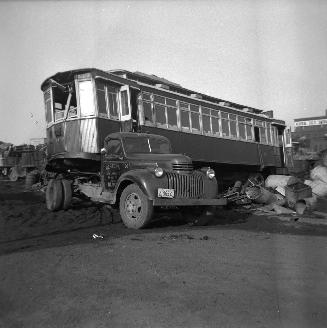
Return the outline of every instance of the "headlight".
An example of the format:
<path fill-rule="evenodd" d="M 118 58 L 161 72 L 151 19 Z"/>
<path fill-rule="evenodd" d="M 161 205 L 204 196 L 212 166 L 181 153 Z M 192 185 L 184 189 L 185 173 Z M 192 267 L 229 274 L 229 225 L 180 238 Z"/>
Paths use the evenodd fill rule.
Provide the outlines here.
<path fill-rule="evenodd" d="M 209 168 L 208 169 L 206 172 L 207 176 L 209 179 L 213 179 L 215 177 L 215 173 L 213 169 Z"/>
<path fill-rule="evenodd" d="M 154 171 L 155 176 L 159 178 L 160 177 L 162 177 L 164 172 L 162 168 L 158 167 L 156 167 Z"/>

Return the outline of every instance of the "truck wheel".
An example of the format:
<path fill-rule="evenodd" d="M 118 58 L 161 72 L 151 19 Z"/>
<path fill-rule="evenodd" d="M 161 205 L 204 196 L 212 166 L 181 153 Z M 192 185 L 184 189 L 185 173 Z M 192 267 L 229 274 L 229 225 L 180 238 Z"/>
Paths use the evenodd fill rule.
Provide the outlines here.
<path fill-rule="evenodd" d="M 128 228 L 137 229 L 144 228 L 148 224 L 151 219 L 153 211 L 153 204 L 146 196 L 136 184 L 131 184 L 126 187 L 123 191 L 120 200 L 120 214 L 123 222 Z"/>
<path fill-rule="evenodd" d="M 72 199 L 72 181 L 64 179 L 62 180 L 63 198 L 63 202 L 62 209 L 66 210 L 67 209 L 70 207 Z"/>
<path fill-rule="evenodd" d="M 18 179 L 18 173 L 16 168 L 14 167 L 13 167 L 10 169 L 9 178 L 12 181 L 17 181 Z"/>
<path fill-rule="evenodd" d="M 51 211 L 55 211 L 60 209 L 62 205 L 63 199 L 63 189 L 62 184 L 60 180 L 51 179 L 48 184 L 46 190 L 46 204 L 47 208 Z"/>

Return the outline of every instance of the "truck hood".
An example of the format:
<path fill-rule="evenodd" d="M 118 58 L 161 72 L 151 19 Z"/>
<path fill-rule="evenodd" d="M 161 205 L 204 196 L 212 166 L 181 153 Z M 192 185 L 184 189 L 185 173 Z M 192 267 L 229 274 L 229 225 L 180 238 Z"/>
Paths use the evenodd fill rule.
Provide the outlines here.
<path fill-rule="evenodd" d="M 171 170 L 176 166 L 184 165 L 188 166 L 192 166 L 192 162 L 191 158 L 185 155 L 179 154 L 154 154 L 149 153 L 145 154 L 132 154 L 126 157 L 129 162 L 131 169 L 136 168 L 134 169 L 141 168 L 153 168 L 158 166 L 164 169 Z"/>

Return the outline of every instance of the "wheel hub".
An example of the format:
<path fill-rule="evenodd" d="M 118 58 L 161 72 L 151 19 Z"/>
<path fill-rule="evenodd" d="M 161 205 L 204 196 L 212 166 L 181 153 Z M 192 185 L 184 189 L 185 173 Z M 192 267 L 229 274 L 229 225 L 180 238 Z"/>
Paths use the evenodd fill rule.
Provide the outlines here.
<path fill-rule="evenodd" d="M 125 203 L 125 207 L 127 215 L 130 219 L 136 219 L 140 216 L 141 212 L 141 200 L 137 194 L 135 193 L 131 193 L 131 194 L 127 196 Z"/>

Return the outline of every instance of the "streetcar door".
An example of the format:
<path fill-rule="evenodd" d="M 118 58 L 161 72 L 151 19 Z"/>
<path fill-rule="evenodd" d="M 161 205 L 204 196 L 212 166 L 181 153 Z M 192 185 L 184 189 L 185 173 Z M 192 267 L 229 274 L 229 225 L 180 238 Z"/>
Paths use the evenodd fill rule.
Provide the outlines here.
<path fill-rule="evenodd" d="M 119 117 L 120 121 L 126 121 L 131 120 L 131 99 L 129 86 L 123 86 L 120 88 L 119 95 Z"/>

